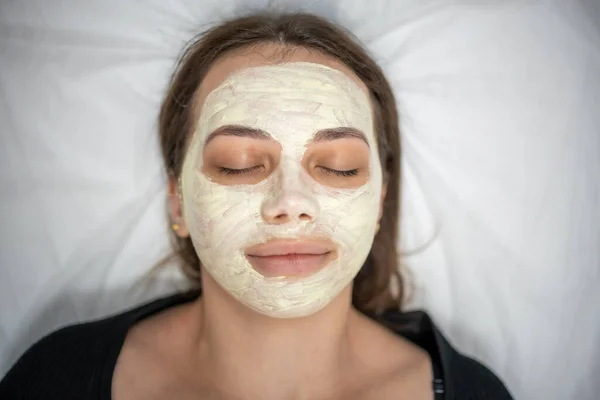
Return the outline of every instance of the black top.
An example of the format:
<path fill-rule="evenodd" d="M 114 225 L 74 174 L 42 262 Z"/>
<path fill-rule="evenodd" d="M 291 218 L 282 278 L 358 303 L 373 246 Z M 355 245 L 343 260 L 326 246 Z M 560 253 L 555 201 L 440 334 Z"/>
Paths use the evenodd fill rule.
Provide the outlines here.
<path fill-rule="evenodd" d="M 0 400 L 61 399 L 110 400 L 113 374 L 117 360 L 129 329 L 138 321 L 171 307 L 192 301 L 198 297 L 199 292 L 169 296 L 106 319 L 65 327 L 45 337 L 30 348 L 16 363 L 0 383 Z M 508 400 L 512 398 L 503 384 L 493 373 L 479 363 L 458 353 L 445 339 L 424 312 L 403 313 L 398 311 L 389 311 L 376 319 L 393 328 L 396 333 L 427 351 L 432 361 L 434 379 L 432 386 L 436 400 Z M 397 398 L 404 398 L 400 392 Z"/>

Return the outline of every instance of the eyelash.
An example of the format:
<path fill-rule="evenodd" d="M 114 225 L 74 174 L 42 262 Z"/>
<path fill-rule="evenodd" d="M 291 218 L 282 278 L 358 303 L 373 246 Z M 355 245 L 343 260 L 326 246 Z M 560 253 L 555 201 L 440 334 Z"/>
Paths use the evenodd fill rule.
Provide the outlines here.
<path fill-rule="evenodd" d="M 321 169 L 326 173 L 336 175 L 342 177 L 352 177 L 357 175 L 358 173 L 358 169 L 347 170 L 343 171 L 332 169 L 324 167 L 318 167 Z"/>
<path fill-rule="evenodd" d="M 249 174 L 253 172 L 258 169 L 262 168 L 262 165 L 252 167 L 243 169 L 232 169 L 223 167 L 219 167 L 219 171 L 225 175 L 242 175 Z M 318 167 L 326 173 L 342 177 L 352 177 L 358 175 L 358 169 L 346 170 L 344 171 L 332 169 L 325 167 Z"/>
<path fill-rule="evenodd" d="M 257 166 L 251 167 L 243 169 L 232 169 L 223 167 L 219 167 L 219 171 L 225 175 L 243 175 L 251 173 L 258 169 L 262 168 L 262 164 Z"/>

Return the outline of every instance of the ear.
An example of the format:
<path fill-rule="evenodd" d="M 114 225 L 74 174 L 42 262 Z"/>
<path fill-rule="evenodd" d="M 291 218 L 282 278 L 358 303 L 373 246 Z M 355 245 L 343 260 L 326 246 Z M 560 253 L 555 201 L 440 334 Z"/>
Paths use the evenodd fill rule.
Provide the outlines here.
<path fill-rule="evenodd" d="M 175 178 L 169 178 L 168 199 L 168 204 L 170 217 L 171 227 L 175 232 L 175 234 L 181 238 L 185 238 L 189 237 L 189 232 L 186 225 L 183 213 L 183 206 L 181 198 L 180 188 Z"/>

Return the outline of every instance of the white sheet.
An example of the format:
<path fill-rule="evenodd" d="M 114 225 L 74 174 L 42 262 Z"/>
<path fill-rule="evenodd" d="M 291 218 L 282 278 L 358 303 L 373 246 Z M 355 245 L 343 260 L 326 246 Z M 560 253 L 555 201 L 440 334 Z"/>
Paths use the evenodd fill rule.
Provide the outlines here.
<path fill-rule="evenodd" d="M 415 287 L 410 307 L 425 307 L 459 349 L 486 363 L 505 380 L 517 399 L 595 399 L 600 386 L 596 377 L 600 372 L 600 245 L 600 4 L 596 1 L 460 1 L 412 0 L 368 2 L 348 0 L 312 2 L 303 9 L 318 12 L 344 24 L 368 45 L 389 76 L 397 92 L 402 119 L 404 152 L 404 210 L 401 248 L 411 253 L 435 236 L 428 248 L 405 258 Z M 164 208 L 165 186 L 155 134 L 157 108 L 176 56 L 186 40 L 211 23 L 253 7 L 299 8 L 302 1 L 150 0 L 142 2 L 30 0 L 0 3 L 0 184 L 2 188 L 0 215 L 0 371 L 2 375 L 24 349 L 46 332 L 67 323 L 98 317 L 171 291 L 182 282 L 174 270 L 149 287 L 131 285 L 169 250 Z"/>

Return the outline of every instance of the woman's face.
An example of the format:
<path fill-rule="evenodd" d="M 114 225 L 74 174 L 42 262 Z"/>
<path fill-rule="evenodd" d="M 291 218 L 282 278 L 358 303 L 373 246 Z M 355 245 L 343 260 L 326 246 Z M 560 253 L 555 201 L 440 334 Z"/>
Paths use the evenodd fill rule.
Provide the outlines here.
<path fill-rule="evenodd" d="M 353 280 L 369 253 L 375 233 L 383 195 L 382 174 L 373 127 L 372 114 L 368 93 L 362 82 L 344 65 L 325 56 L 302 49 L 290 53 L 284 63 L 274 57 L 278 49 L 269 44 L 261 47 L 229 54 L 214 64 L 199 89 L 196 104 L 199 116 L 186 156 L 180 180 L 185 224 L 205 271 L 225 290 L 248 307 L 272 317 L 297 317 L 312 314 L 330 302 Z"/>

